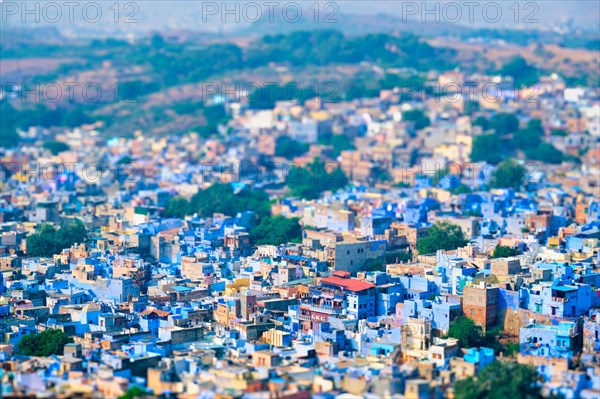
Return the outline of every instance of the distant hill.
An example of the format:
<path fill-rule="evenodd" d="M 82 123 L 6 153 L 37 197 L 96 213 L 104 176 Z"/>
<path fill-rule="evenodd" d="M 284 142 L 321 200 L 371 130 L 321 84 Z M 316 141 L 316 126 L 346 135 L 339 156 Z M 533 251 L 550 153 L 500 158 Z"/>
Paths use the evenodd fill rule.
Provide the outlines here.
<path fill-rule="evenodd" d="M 458 35 L 472 30 L 467 27 L 445 23 L 423 23 L 419 21 L 409 20 L 403 21 L 402 18 L 387 14 L 363 15 L 338 13 L 331 17 L 337 22 L 326 22 L 326 16 L 322 16 L 317 20 L 311 15 L 303 15 L 302 19 L 295 23 L 291 23 L 283 19 L 279 13 L 275 13 L 273 20 L 266 16 L 254 23 L 241 24 L 229 34 L 247 35 L 284 34 L 296 31 L 321 30 L 338 30 L 348 35 L 362 35 L 370 33 L 409 32 L 421 36 Z"/>
<path fill-rule="evenodd" d="M 261 35 L 311 29 L 337 29 L 349 34 L 357 34 L 397 31 L 407 31 L 420 35 L 455 35 L 468 28 L 474 29 L 561 30 L 569 33 L 585 30 L 598 35 L 598 16 L 600 12 L 600 2 L 596 0 L 542 1 L 519 1 L 518 13 L 514 6 L 515 2 L 480 2 L 471 12 L 464 2 L 437 1 L 413 2 L 386 0 L 295 2 L 301 9 L 301 18 L 297 21 L 284 20 L 281 9 L 275 9 L 273 23 L 266 21 L 271 12 L 264 2 L 257 2 L 259 8 L 257 12 L 246 5 L 250 2 L 212 2 L 173 0 L 158 0 L 154 1 L 135 2 L 136 8 L 121 9 L 116 23 L 111 2 L 98 2 L 102 8 L 102 18 L 97 24 L 84 21 L 80 12 L 75 12 L 73 24 L 65 17 L 57 22 L 36 24 L 22 23 L 19 13 L 7 17 L 3 27 L 23 28 L 36 26 L 57 28 L 65 37 L 106 37 L 119 38 L 141 36 L 154 32 L 181 30 L 208 32 L 224 35 L 244 33 Z M 499 4 L 501 19 L 492 22 L 489 17 L 495 15 L 496 10 L 482 12 L 486 3 Z M 460 17 L 454 20 L 455 11 L 443 8 L 452 3 L 458 4 Z M 438 7 L 434 14 L 427 14 L 425 10 Z M 411 3 L 418 9 L 408 8 L 407 3 Z M 293 4 L 283 2 L 281 6 Z M 256 18 L 256 23 L 248 21 Z M 315 4 L 319 5 L 317 14 Z M 68 15 L 67 10 L 62 14 Z"/>

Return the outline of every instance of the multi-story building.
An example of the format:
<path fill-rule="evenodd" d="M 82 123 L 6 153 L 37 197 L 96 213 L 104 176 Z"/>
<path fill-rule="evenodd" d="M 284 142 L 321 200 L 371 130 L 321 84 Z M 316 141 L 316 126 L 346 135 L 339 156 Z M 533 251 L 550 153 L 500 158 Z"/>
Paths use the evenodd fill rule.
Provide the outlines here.
<path fill-rule="evenodd" d="M 375 315 L 375 296 L 376 292 L 374 284 L 364 281 L 350 278 L 348 273 L 335 272 L 333 276 L 324 278 L 319 281 L 319 286 L 324 289 L 333 291 L 335 293 L 339 293 L 345 296 L 348 314 L 352 314 L 358 319 L 364 319 Z"/>
<path fill-rule="evenodd" d="M 519 258 L 500 258 L 498 259 L 494 259 L 491 261 L 490 270 L 491 274 L 500 277 L 506 277 L 517 274 L 521 272 L 521 264 Z"/>
<path fill-rule="evenodd" d="M 472 319 L 479 325 L 486 329 L 495 326 L 497 321 L 498 306 L 499 292 L 499 288 L 490 286 L 482 282 L 480 285 L 474 286 L 468 286 L 464 288 L 463 307 L 463 311 L 466 316 Z"/>
<path fill-rule="evenodd" d="M 141 289 L 148 280 L 149 280 L 151 272 L 149 266 L 142 260 L 137 257 L 124 257 L 118 256 L 113 262 L 113 278 L 130 278 L 137 287 Z"/>
<path fill-rule="evenodd" d="M 358 240 L 354 241 L 345 241 L 332 244 L 326 246 L 326 253 L 327 259 L 331 266 L 336 270 L 347 271 L 354 274 L 360 271 L 365 271 L 371 269 L 382 269 L 385 264 L 385 260 L 386 242 L 382 240 Z"/>
<path fill-rule="evenodd" d="M 521 352 L 529 352 L 538 356 L 570 357 L 573 352 L 577 352 L 581 350 L 581 334 L 577 322 L 566 321 L 562 321 L 555 325 L 544 325 L 536 323 L 531 323 L 520 329 L 519 338 Z"/>
<path fill-rule="evenodd" d="M 585 315 L 591 307 L 592 301 L 592 290 L 590 285 L 577 283 L 570 284 L 566 284 L 558 280 L 553 283 L 535 284 L 525 290 L 524 295 L 525 306 L 530 310 L 534 312 L 557 317 L 576 317 Z"/>

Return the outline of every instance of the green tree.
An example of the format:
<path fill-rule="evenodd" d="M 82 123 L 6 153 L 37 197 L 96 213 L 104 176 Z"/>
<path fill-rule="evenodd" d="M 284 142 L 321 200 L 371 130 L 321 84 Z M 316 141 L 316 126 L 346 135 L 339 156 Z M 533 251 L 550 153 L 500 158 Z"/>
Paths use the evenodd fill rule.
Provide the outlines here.
<path fill-rule="evenodd" d="M 84 124 L 87 124 L 93 122 L 93 118 L 89 115 L 83 110 L 78 107 L 70 111 L 63 113 L 61 125 L 69 127 L 78 127 Z"/>
<path fill-rule="evenodd" d="M 34 106 L 21 109 L 17 109 L 13 107 L 5 101 L 0 107 L 0 146 L 10 147 L 16 145 L 21 138 L 15 130 L 20 129 L 25 130 L 32 126 L 50 127 L 57 126 L 76 127 L 82 124 L 91 122 L 92 118 L 84 111 L 80 109 L 69 111 L 63 108 L 52 109 L 42 104 L 37 104 Z"/>
<path fill-rule="evenodd" d="M 352 141 L 346 136 L 342 134 L 343 135 L 332 135 L 329 143 L 326 144 L 333 146 L 332 157 L 336 158 L 340 155 L 342 151 L 348 151 L 357 149 Z"/>
<path fill-rule="evenodd" d="M 20 113 L 7 102 L 2 102 L 0 105 L 0 147 L 12 147 L 17 145 L 21 139 L 16 130 L 19 126 L 21 122 L 20 118 Z"/>
<path fill-rule="evenodd" d="M 541 124 L 541 120 L 536 119 L 529 121 L 526 129 L 519 130 L 514 133 L 512 141 L 515 148 L 519 148 L 527 152 L 527 150 L 538 147 L 542 142 L 544 135 L 544 130 Z"/>
<path fill-rule="evenodd" d="M 291 167 L 287 176 L 286 181 L 292 195 L 300 198 L 309 199 L 316 199 L 325 191 L 329 190 L 334 192 L 342 188 L 348 184 L 348 180 L 337 163 L 333 163 L 325 164 L 316 157 L 312 163 L 307 164 L 305 168 L 295 166 Z"/>
<path fill-rule="evenodd" d="M 504 351 L 507 356 L 514 356 L 514 355 L 519 353 L 520 351 L 520 344 L 517 342 L 507 343 L 506 347 L 505 351 Z"/>
<path fill-rule="evenodd" d="M 468 243 L 460 226 L 444 221 L 440 221 L 429 228 L 425 236 L 417 241 L 417 249 L 420 254 L 427 254 L 436 252 L 438 250 L 452 250 L 463 246 Z"/>
<path fill-rule="evenodd" d="M 28 236 L 26 240 L 27 255 L 34 257 L 50 257 L 57 253 L 56 236 L 56 230 L 51 224 L 44 224 L 38 228 L 36 232 Z"/>
<path fill-rule="evenodd" d="M 420 155 L 419 150 L 418 148 L 413 148 L 411 151 L 409 158 L 409 164 L 411 167 L 415 165 Z"/>
<path fill-rule="evenodd" d="M 514 114 L 506 113 L 497 113 L 488 122 L 485 118 L 481 117 L 474 121 L 473 124 L 481 126 L 484 130 L 493 130 L 494 133 L 476 136 L 473 141 L 473 145 L 471 155 L 471 160 L 476 162 L 483 161 L 494 165 L 499 163 L 512 153 L 513 147 L 512 143 L 503 137 L 516 132 L 519 126 L 519 122 Z"/>
<path fill-rule="evenodd" d="M 226 112 L 224 104 L 216 104 L 214 105 L 209 105 L 202 108 L 203 115 L 206 121 L 206 126 L 199 133 L 204 137 L 216 131 L 219 125 L 224 125 L 228 122 L 229 118 Z"/>
<path fill-rule="evenodd" d="M 63 223 L 58 231 L 57 230 L 56 238 L 60 247 L 65 248 L 69 247 L 76 243 L 84 243 L 87 239 L 87 231 L 81 220 L 77 219 L 73 219 L 69 221 L 64 223 Z"/>
<path fill-rule="evenodd" d="M 164 46 L 165 42 L 164 37 L 159 34 L 153 34 L 150 39 L 151 45 L 154 48 L 160 48 Z"/>
<path fill-rule="evenodd" d="M 72 341 L 70 337 L 61 330 L 55 329 L 47 329 L 37 334 L 28 334 L 21 338 L 17 345 L 17 353 L 28 356 L 38 356 L 45 357 L 53 355 L 62 355 L 64 351 L 64 346 L 68 343 Z"/>
<path fill-rule="evenodd" d="M 495 248 L 492 255 L 492 258 L 502 258 L 515 256 L 520 254 L 519 250 L 511 247 L 498 245 Z"/>
<path fill-rule="evenodd" d="M 558 164 L 562 163 L 565 158 L 564 154 L 549 143 L 542 143 L 534 149 L 526 151 L 526 154 L 529 159 L 538 161 L 550 164 Z"/>
<path fill-rule="evenodd" d="M 506 160 L 499 164 L 498 168 L 492 173 L 489 184 L 490 188 L 512 188 L 517 190 L 525 183 L 526 171 L 524 167 L 518 163 L 512 160 Z"/>
<path fill-rule="evenodd" d="M 492 348 L 496 354 L 504 353 L 505 354 L 509 353 L 509 349 L 502 343 L 501 339 L 503 335 L 503 327 L 499 325 L 491 328 L 489 328 L 485 331 L 483 341 L 480 345 L 485 347 Z M 489 283 L 494 284 L 498 282 L 496 275 L 491 277 L 495 278 L 495 282 L 490 278 Z"/>
<path fill-rule="evenodd" d="M 280 215 L 271 217 L 269 216 L 261 218 L 257 225 L 250 229 L 250 238 L 252 243 L 256 245 L 276 245 L 285 244 L 291 242 L 301 242 L 302 235 L 302 231 L 298 218 L 287 218 Z"/>
<path fill-rule="evenodd" d="M 423 86 L 426 80 L 421 77 L 417 76 L 403 76 L 398 74 L 390 73 L 386 73 L 384 77 L 380 79 L 379 83 L 382 89 L 405 88 L 415 88 Z"/>
<path fill-rule="evenodd" d="M 558 136 L 563 137 L 568 136 L 568 132 L 563 129 L 555 129 L 551 131 L 551 135 L 554 136 Z"/>
<path fill-rule="evenodd" d="M 489 128 L 494 130 L 496 134 L 502 136 L 508 134 L 513 133 L 517 130 L 519 126 L 519 122 L 515 115 L 510 113 L 499 113 L 494 115 L 491 119 L 489 124 Z"/>
<path fill-rule="evenodd" d="M 119 165 L 128 165 L 132 163 L 133 161 L 134 160 L 130 157 L 126 155 L 122 157 L 117 161 L 118 166 Z"/>
<path fill-rule="evenodd" d="M 502 140 L 495 134 L 483 134 L 475 137 L 473 141 L 472 150 L 470 157 L 473 162 L 479 162 L 483 161 L 494 165 L 499 163 L 506 157 L 502 148 Z"/>
<path fill-rule="evenodd" d="M 472 122 L 472 126 L 480 126 L 484 132 L 485 131 L 488 130 L 490 125 L 490 121 L 486 118 L 483 116 L 479 116 Z"/>
<path fill-rule="evenodd" d="M 499 72 L 503 75 L 512 77 L 516 88 L 520 88 L 530 86 L 534 84 L 538 81 L 540 73 L 538 69 L 528 64 L 524 58 L 520 56 L 516 56 L 501 68 Z"/>
<path fill-rule="evenodd" d="M 117 399 L 130 399 L 141 398 L 149 396 L 151 396 L 148 392 L 141 388 L 136 386 L 130 388 L 121 396 Z"/>
<path fill-rule="evenodd" d="M 274 84 L 276 85 L 266 85 L 255 90 L 248 96 L 249 103 L 249 107 L 255 109 L 273 109 L 276 102 L 281 101 L 301 102 L 315 96 L 314 89 L 310 87 L 300 88 L 292 84 L 280 85 Z"/>
<path fill-rule="evenodd" d="M 399 263 L 408 262 L 412 260 L 412 252 L 409 248 L 408 250 L 401 250 L 386 252 L 386 256 L 385 254 L 387 264 L 394 264 Z"/>
<path fill-rule="evenodd" d="M 26 240 L 27 252 L 27 256 L 38 257 L 50 257 L 71 246 L 76 243 L 84 243 L 87 239 L 87 232 L 81 220 L 77 219 L 72 220 L 62 224 L 58 230 L 49 224 L 42 224 L 35 233 L 28 236 Z"/>
<path fill-rule="evenodd" d="M 371 272 L 385 272 L 386 268 L 384 264 L 380 261 L 378 260 L 374 260 L 376 261 L 371 261 L 364 267 L 366 267 L 366 271 Z"/>
<path fill-rule="evenodd" d="M 165 217 L 174 218 L 184 218 L 189 212 L 190 203 L 184 198 L 180 196 L 170 197 L 167 203 L 164 214 Z"/>
<path fill-rule="evenodd" d="M 443 179 L 450 175 L 450 171 L 449 168 L 445 167 L 444 168 L 438 169 L 435 172 L 431 179 L 431 184 L 435 186 L 439 184 Z"/>
<path fill-rule="evenodd" d="M 480 106 L 478 102 L 474 101 L 467 101 L 464 107 L 464 113 L 467 115 L 471 115 L 480 110 Z"/>
<path fill-rule="evenodd" d="M 418 109 L 413 109 L 415 110 L 411 110 L 403 112 L 402 115 L 403 120 L 409 121 L 413 121 L 415 124 L 415 130 L 419 130 L 424 128 L 430 126 L 430 120 L 422 110 Z"/>
<path fill-rule="evenodd" d="M 454 394 L 456 399 L 504 399 L 509 398 L 532 399 L 542 399 L 541 386 L 542 378 L 533 367 L 512 362 L 505 362 L 495 361 L 480 371 L 477 375 L 461 380 L 457 381 L 454 387 Z"/>
<path fill-rule="evenodd" d="M 253 211 L 258 217 L 267 216 L 270 212 L 270 204 L 268 196 L 264 191 L 254 190 L 246 187 L 236 192 L 235 193 L 231 184 L 223 183 L 215 183 L 208 188 L 197 193 L 190 199 L 189 213 L 198 213 L 205 217 L 211 217 L 215 213 L 222 213 L 228 216 L 235 216 L 238 212 Z"/>
<path fill-rule="evenodd" d="M 47 149 L 54 155 L 56 155 L 64 151 L 68 151 L 70 148 L 66 143 L 58 141 L 48 141 L 43 144 L 43 147 Z"/>
<path fill-rule="evenodd" d="M 346 87 L 341 90 L 345 93 L 344 98 L 347 100 L 351 100 L 359 98 L 372 97 L 377 97 L 382 89 L 381 82 L 371 78 L 371 74 L 367 72 L 363 73 L 359 72 L 352 77 L 348 82 Z"/>
<path fill-rule="evenodd" d="M 279 136 L 276 141 L 275 151 L 275 155 L 287 158 L 288 159 L 292 159 L 305 153 L 308 151 L 309 147 L 308 143 L 302 143 L 287 136 Z"/>
<path fill-rule="evenodd" d="M 471 319 L 465 316 L 460 316 L 451 322 L 448 332 L 448 336 L 454 338 L 458 339 L 461 347 L 467 347 L 467 348 L 480 346 L 484 341 L 484 336 L 482 327 L 478 325 Z"/>

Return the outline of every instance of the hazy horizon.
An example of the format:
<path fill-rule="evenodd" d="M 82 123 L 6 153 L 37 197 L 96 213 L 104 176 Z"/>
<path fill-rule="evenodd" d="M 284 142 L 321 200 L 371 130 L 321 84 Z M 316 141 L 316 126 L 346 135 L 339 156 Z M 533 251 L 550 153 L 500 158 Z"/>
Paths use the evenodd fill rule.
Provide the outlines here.
<path fill-rule="evenodd" d="M 36 23 L 33 15 L 26 15 L 19 2 L 4 2 L 2 6 L 2 26 L 29 28 L 55 26 L 65 36 L 102 36 L 111 33 L 142 35 L 152 31 L 169 31 L 181 29 L 196 31 L 228 33 L 236 32 L 242 27 L 252 29 L 257 14 L 264 20 L 269 18 L 271 4 L 278 4 L 278 8 L 287 10 L 289 18 L 282 18 L 281 13 L 276 11 L 273 15 L 279 24 L 294 23 L 299 5 L 302 18 L 334 29 L 338 16 L 343 15 L 373 17 L 381 13 L 398 18 L 400 23 L 408 22 L 429 24 L 438 23 L 460 27 L 546 30 L 570 21 L 570 29 L 597 30 L 600 11 L 600 2 L 593 0 L 575 0 L 567 2 L 556 0 L 511 2 L 505 1 L 496 2 L 490 1 L 477 2 L 444 0 L 440 1 L 398 1 L 392 0 L 366 1 L 362 0 L 314 1 L 234 1 L 146 0 L 131 2 L 124 1 L 118 2 L 120 9 L 117 14 L 114 6 L 115 2 L 81 2 L 79 8 L 61 9 L 61 17 L 52 21 L 55 11 L 42 2 L 40 6 L 40 21 Z M 101 4 L 102 14 L 97 22 L 86 21 L 82 16 L 82 8 L 91 3 Z M 73 12 L 74 22 L 69 21 L 69 12 Z M 92 16 L 94 10 L 90 8 L 87 12 Z"/>

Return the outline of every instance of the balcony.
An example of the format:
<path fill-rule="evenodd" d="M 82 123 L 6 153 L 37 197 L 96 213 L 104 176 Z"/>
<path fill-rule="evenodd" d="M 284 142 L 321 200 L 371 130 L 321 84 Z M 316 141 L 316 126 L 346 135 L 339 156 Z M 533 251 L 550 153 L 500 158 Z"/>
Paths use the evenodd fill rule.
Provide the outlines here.
<path fill-rule="evenodd" d="M 311 316 L 310 312 L 309 312 L 302 311 L 298 313 L 298 319 L 304 321 L 311 321 Z"/>
<path fill-rule="evenodd" d="M 568 302 L 569 298 L 567 297 L 552 297 L 552 301 L 560 303 L 563 303 Z"/>
<path fill-rule="evenodd" d="M 318 312 L 338 315 L 342 313 L 343 309 L 342 307 L 334 307 L 318 305 L 317 304 L 313 304 L 311 305 L 310 306 L 311 310 Z"/>

